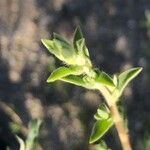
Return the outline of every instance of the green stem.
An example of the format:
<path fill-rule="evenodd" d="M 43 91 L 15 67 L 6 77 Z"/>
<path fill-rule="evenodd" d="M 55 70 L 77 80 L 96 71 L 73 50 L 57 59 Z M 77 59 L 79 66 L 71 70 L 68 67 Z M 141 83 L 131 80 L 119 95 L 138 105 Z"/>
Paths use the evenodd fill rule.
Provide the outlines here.
<path fill-rule="evenodd" d="M 111 94 L 104 86 L 100 86 L 99 89 L 99 90 L 104 97 L 110 109 L 110 112 L 114 123 L 119 136 L 120 140 L 123 150 L 132 150 L 129 140 L 129 138 L 128 134 L 125 129 L 124 126 L 123 121 L 120 114 L 119 113 L 118 109 L 117 108 L 115 95 L 114 97 L 112 92 Z"/>

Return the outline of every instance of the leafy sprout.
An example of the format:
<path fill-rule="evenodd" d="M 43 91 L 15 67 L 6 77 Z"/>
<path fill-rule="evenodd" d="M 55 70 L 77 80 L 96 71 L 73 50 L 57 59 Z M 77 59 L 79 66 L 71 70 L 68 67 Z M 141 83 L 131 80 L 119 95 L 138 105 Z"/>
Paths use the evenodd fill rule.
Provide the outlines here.
<path fill-rule="evenodd" d="M 60 60 L 66 64 L 65 66 L 62 66 L 53 71 L 49 77 L 48 76 L 47 82 L 53 82 L 57 80 L 59 80 L 80 86 L 89 89 L 95 90 L 99 90 L 104 97 L 107 103 L 110 104 L 116 105 L 116 102 L 120 99 L 118 98 L 122 95 L 123 91 L 130 81 L 133 79 L 141 72 L 142 68 L 140 67 L 130 69 L 118 75 L 111 76 L 102 70 L 93 67 L 90 57 L 88 49 L 86 45 L 85 39 L 82 32 L 81 31 L 80 27 L 77 27 L 74 34 L 73 39 L 73 41 L 69 41 L 64 38 L 58 34 L 54 33 L 53 38 L 52 40 L 46 39 L 42 39 L 42 42 L 49 51 L 51 53 L 55 56 Z M 108 108 L 104 105 L 103 105 L 98 108 L 98 109 L 94 117 L 96 121 L 93 127 L 92 132 L 89 143 L 93 143 L 100 139 L 112 126 L 114 122 L 111 115 L 112 115 Z"/>

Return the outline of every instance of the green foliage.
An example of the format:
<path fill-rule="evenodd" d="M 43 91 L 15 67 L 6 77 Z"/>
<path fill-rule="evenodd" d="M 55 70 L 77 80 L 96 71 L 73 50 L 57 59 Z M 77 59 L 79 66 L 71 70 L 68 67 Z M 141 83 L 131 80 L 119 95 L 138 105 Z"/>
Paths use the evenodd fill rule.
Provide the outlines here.
<path fill-rule="evenodd" d="M 80 75 L 81 73 L 81 71 L 79 67 L 61 67 L 53 71 L 47 80 L 47 82 L 53 82 L 60 79 L 65 77 L 69 75 Z"/>
<path fill-rule="evenodd" d="M 122 73 L 118 76 L 119 75 L 114 75 L 113 78 L 109 75 L 103 71 L 101 71 L 98 69 L 93 68 L 90 58 L 89 52 L 87 46 L 86 48 L 85 40 L 80 28 L 78 27 L 75 31 L 74 35 L 73 40 L 72 42 L 68 41 L 62 37 L 58 34 L 54 34 L 54 38 L 51 40 L 46 39 L 42 39 L 42 42 L 50 52 L 56 56 L 59 60 L 63 61 L 66 65 L 57 69 L 53 71 L 47 80 L 47 82 L 52 82 L 58 80 L 59 80 L 80 86 L 89 89 L 95 90 L 95 89 L 99 90 L 104 97 L 107 103 L 107 104 L 111 104 L 116 105 L 116 103 L 121 95 L 124 89 L 133 78 L 134 78 L 141 72 L 142 68 L 138 67 L 139 68 L 133 68 Z M 96 120 L 96 122 L 93 127 L 91 136 L 89 142 L 92 143 L 100 139 L 109 129 L 113 124 L 113 120 L 109 111 L 109 110 L 110 109 L 105 106 L 100 106 L 97 111 L 97 113 L 93 116 Z"/>
<path fill-rule="evenodd" d="M 9 124 L 10 130 L 11 128 L 12 133 L 19 133 L 21 129 L 21 125 L 13 122 L 10 122 Z"/>
<path fill-rule="evenodd" d="M 108 74 L 103 71 L 101 72 L 99 72 L 99 73 L 95 79 L 96 82 L 102 84 L 106 86 L 109 86 L 114 87 L 115 86 L 113 80 Z"/>
<path fill-rule="evenodd" d="M 101 104 L 97 110 L 97 112 L 94 116 L 95 119 L 98 120 L 103 120 L 108 119 L 110 115 L 110 111 L 109 110 L 105 104 L 102 104 L 102 106 Z"/>
<path fill-rule="evenodd" d="M 37 149 L 37 139 L 39 135 L 39 132 L 42 121 L 39 119 L 34 119 L 29 122 L 29 126 L 28 129 L 29 127 L 29 132 L 27 138 L 25 142 L 19 137 L 17 136 L 18 141 L 20 144 L 20 150 L 33 150 Z"/>
<path fill-rule="evenodd" d="M 136 67 L 138 68 L 133 68 L 122 73 L 118 76 L 118 87 L 120 95 L 121 95 L 124 89 L 131 80 L 133 79 L 141 72 L 142 68 L 140 67 Z"/>
<path fill-rule="evenodd" d="M 106 105 L 101 105 L 97 110 L 96 115 L 95 113 L 94 117 L 96 120 L 96 122 L 93 127 L 92 132 L 89 143 L 93 143 L 100 139 L 109 129 L 113 124 L 113 120 L 112 120 L 109 110 Z"/>
<path fill-rule="evenodd" d="M 73 45 L 76 50 L 77 47 L 76 42 L 84 37 L 83 36 L 81 29 L 79 28 L 81 27 L 77 27 L 75 31 L 73 41 Z"/>
<path fill-rule="evenodd" d="M 95 121 L 97 122 L 95 123 L 93 128 L 92 131 L 92 132 L 89 143 L 93 143 L 100 139 L 109 129 L 113 124 L 113 122 L 111 118 L 109 118 L 107 119 Z"/>

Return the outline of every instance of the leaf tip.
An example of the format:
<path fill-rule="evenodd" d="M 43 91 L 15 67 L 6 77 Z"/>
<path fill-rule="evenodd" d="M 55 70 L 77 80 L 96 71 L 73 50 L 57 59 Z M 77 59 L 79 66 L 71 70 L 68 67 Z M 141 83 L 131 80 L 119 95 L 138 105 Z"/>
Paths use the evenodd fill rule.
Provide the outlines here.
<path fill-rule="evenodd" d="M 89 144 L 95 143 L 94 142 L 90 137 L 89 142 Z"/>
<path fill-rule="evenodd" d="M 50 40 L 46 39 L 41 39 L 42 44 L 46 47 L 47 47 L 48 41 Z"/>
<path fill-rule="evenodd" d="M 49 78 L 45 81 L 48 83 L 49 83 L 54 81 L 50 79 L 52 78 Z"/>
<path fill-rule="evenodd" d="M 144 69 L 142 67 L 137 67 L 137 72 L 139 73 Z"/>
<path fill-rule="evenodd" d="M 46 39 L 41 39 L 41 42 L 44 44 L 46 41 Z"/>

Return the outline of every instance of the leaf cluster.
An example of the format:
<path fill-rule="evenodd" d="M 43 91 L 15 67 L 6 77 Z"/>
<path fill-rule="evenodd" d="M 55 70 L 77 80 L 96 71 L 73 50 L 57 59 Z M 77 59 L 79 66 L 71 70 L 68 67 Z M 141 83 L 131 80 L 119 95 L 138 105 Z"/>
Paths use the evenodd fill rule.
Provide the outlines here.
<path fill-rule="evenodd" d="M 102 70 L 95 68 L 93 68 L 93 66 L 91 62 L 89 52 L 87 46 L 86 48 L 85 39 L 81 31 L 80 27 L 76 27 L 78 28 L 76 29 L 73 37 L 73 41 L 71 42 L 67 40 L 58 34 L 54 33 L 54 37 L 52 40 L 46 39 L 42 39 L 42 42 L 51 53 L 56 56 L 59 60 L 63 61 L 66 65 L 60 67 L 53 71 L 49 77 L 48 76 L 47 82 L 53 82 L 57 80 L 59 80 L 80 86 L 89 89 L 96 90 L 100 90 L 100 91 L 106 100 L 107 102 L 116 103 L 119 99 L 119 98 L 122 94 L 124 89 L 133 78 L 134 78 L 141 72 L 142 68 L 140 67 L 130 69 L 118 75 L 115 75 L 111 76 Z M 113 122 L 110 114 L 107 107 L 101 107 L 99 108 L 98 108 L 97 112 L 94 116 L 95 120 L 96 118 L 96 122 L 94 125 L 91 136 L 90 140 L 90 144 L 96 141 L 104 135 L 113 124 Z"/>

